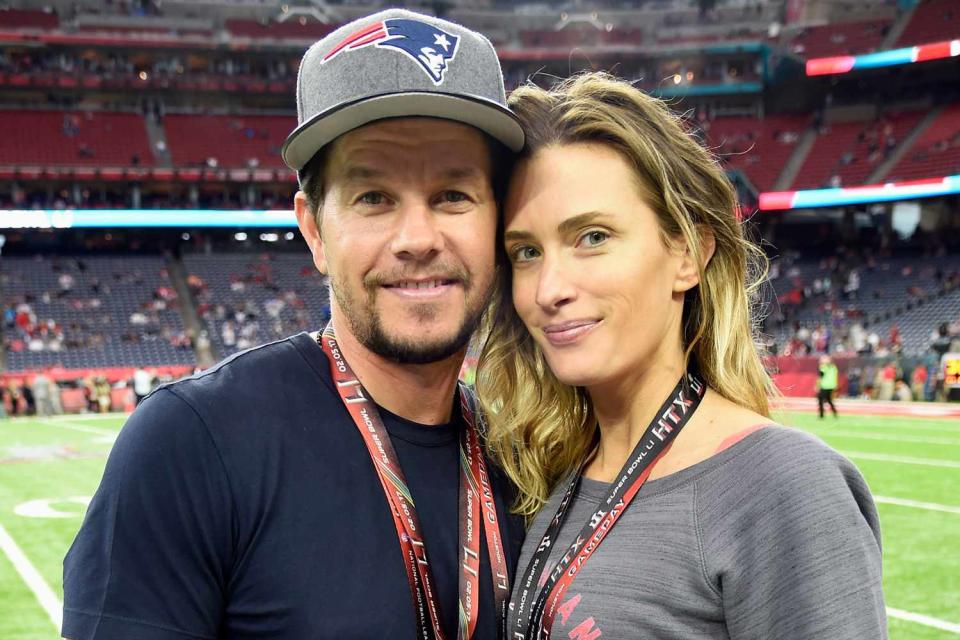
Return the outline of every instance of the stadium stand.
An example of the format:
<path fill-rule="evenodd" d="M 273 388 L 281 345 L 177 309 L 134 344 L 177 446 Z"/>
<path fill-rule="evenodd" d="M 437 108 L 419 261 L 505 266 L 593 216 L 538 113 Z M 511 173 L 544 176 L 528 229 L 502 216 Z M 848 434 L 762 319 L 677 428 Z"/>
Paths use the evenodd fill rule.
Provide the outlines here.
<path fill-rule="evenodd" d="M 0 165 L 26 165 L 113 166 L 154 165 L 154 158 L 141 114 L 103 111 L 42 111 L 8 110 L 0 112 Z"/>
<path fill-rule="evenodd" d="M 22 9 L 0 8 L 0 29 L 45 31 L 57 28 L 59 24 L 59 19 L 56 13 L 49 11 Z"/>
<path fill-rule="evenodd" d="M 893 326 L 897 326 L 900 344 L 895 351 L 908 355 L 921 355 L 929 348 L 933 332 L 943 323 L 960 321 L 960 255 L 949 254 L 935 257 L 901 256 L 883 259 L 842 259 L 835 257 L 816 260 L 801 260 L 783 265 L 773 283 L 780 296 L 778 312 L 770 317 L 768 324 L 780 345 L 796 356 L 806 352 L 823 353 L 825 348 L 848 353 L 875 351 L 881 346 L 888 352 L 893 350 L 888 337 Z M 868 346 L 869 333 L 877 333 L 877 345 Z M 817 328 L 827 333 L 826 337 L 817 334 Z M 801 344 L 805 346 L 801 353 L 796 352 Z M 798 294 L 791 300 L 790 290 Z"/>
<path fill-rule="evenodd" d="M 794 150 L 799 137 L 810 122 L 809 116 L 782 115 L 768 117 L 762 120 L 750 117 L 722 117 L 701 124 L 707 143 L 721 159 L 730 170 L 743 172 L 757 190 L 768 190 L 773 187 L 785 163 Z"/>
<path fill-rule="evenodd" d="M 0 274 L 4 293 L 4 339 L 8 369 L 15 371 L 57 365 L 69 368 L 139 365 L 192 364 L 196 358 L 178 311 L 178 301 L 166 274 L 164 261 L 161 257 L 124 255 L 115 257 L 70 256 L 44 257 L 4 257 Z"/>
<path fill-rule="evenodd" d="M 258 166 L 276 168 L 285 167 L 280 156 L 280 149 L 286 137 L 295 125 L 295 118 L 291 116 L 169 114 L 164 120 L 167 140 L 174 165 L 182 167 L 211 166 L 229 167 L 247 167 Z"/>
<path fill-rule="evenodd" d="M 812 58 L 867 53 L 875 51 L 881 44 L 890 26 L 890 22 L 886 20 L 870 20 L 870 21 L 830 24 L 812 27 L 803 30 L 789 42 L 788 47 L 791 52 L 807 58 Z"/>
<path fill-rule="evenodd" d="M 295 39 L 313 42 L 335 29 L 336 25 L 328 25 L 304 18 L 278 22 L 272 21 L 264 22 L 236 19 L 227 19 L 225 27 L 231 36 L 240 38 L 282 40 Z"/>
<path fill-rule="evenodd" d="M 864 184 L 869 176 L 890 154 L 923 117 L 923 111 L 911 111 L 885 116 L 870 122 L 848 122 L 823 125 L 793 184 L 793 189 L 809 189 Z"/>
<path fill-rule="evenodd" d="M 912 16 L 896 44 L 902 47 L 954 39 L 960 36 L 960 5 L 954 0 L 925 0 L 916 7 Z"/>
<path fill-rule="evenodd" d="M 321 329 L 329 314 L 329 303 L 325 279 L 316 271 L 309 253 L 270 253 L 256 254 L 221 253 L 212 255 L 190 254 L 183 258 L 189 274 L 188 279 L 201 318 L 205 321 L 213 344 L 222 357 L 246 348 L 281 338 L 299 331 Z"/>
<path fill-rule="evenodd" d="M 943 111 L 928 127 L 900 161 L 891 171 L 888 177 L 891 180 L 908 180 L 960 174 L 960 103 L 947 106 Z"/>

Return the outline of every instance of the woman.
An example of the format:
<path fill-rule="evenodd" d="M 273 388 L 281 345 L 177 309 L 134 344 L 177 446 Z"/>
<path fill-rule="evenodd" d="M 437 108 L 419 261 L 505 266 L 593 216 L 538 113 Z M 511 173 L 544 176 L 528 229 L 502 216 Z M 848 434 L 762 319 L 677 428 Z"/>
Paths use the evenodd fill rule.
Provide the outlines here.
<path fill-rule="evenodd" d="M 565 81 L 550 92 L 529 85 L 514 92 L 510 104 L 526 129 L 527 145 L 517 165 L 505 206 L 502 245 L 508 259 L 478 370 L 478 392 L 488 414 L 488 445 L 519 488 L 517 510 L 532 520 L 519 564 L 506 633 L 511 640 L 546 637 L 824 639 L 886 637 L 878 520 L 867 486 L 853 465 L 813 437 L 770 423 L 767 398 L 774 391 L 753 343 L 749 301 L 763 275 L 761 252 L 743 237 L 733 188 L 711 156 L 692 139 L 664 104 L 605 74 L 588 74 Z"/>

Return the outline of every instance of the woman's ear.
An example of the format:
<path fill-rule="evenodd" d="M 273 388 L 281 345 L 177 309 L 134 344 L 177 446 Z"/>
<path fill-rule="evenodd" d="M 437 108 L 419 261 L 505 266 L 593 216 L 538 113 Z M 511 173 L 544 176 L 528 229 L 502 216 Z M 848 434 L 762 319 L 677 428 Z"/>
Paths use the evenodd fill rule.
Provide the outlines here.
<path fill-rule="evenodd" d="M 701 270 L 706 268 L 715 252 L 716 240 L 712 229 L 704 225 L 698 225 L 696 229 L 700 238 L 700 264 L 698 265 L 695 260 L 689 245 L 685 242 L 682 243 L 683 255 L 675 280 L 674 291 L 683 294 L 699 284 Z"/>

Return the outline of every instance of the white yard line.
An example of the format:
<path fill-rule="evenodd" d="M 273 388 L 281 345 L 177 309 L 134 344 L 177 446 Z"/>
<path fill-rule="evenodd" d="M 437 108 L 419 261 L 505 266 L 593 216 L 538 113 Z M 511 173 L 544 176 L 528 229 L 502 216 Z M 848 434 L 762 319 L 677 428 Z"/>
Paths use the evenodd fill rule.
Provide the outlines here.
<path fill-rule="evenodd" d="M 960 506 L 953 506 L 934 503 L 924 502 L 892 497 L 874 495 L 873 500 L 878 503 L 894 505 L 913 508 L 950 513 L 960 514 Z"/>
<path fill-rule="evenodd" d="M 809 428 L 814 429 L 820 429 L 829 430 L 837 426 L 843 429 L 854 430 L 862 429 L 871 431 L 875 429 L 892 429 L 902 433 L 908 433 L 916 431 L 924 431 L 937 432 L 943 435 L 960 435 L 960 424 L 956 428 L 952 426 L 919 424 L 914 423 L 907 426 L 900 424 L 886 424 L 879 421 L 875 423 L 867 425 L 852 424 L 843 422 L 844 417 L 842 414 L 840 420 L 834 421 L 833 417 L 829 416 L 822 421 L 818 421 L 816 425 Z M 784 424 L 790 424 L 788 417 Z"/>
<path fill-rule="evenodd" d="M 960 624 L 954 623 L 939 619 L 898 609 L 887 607 L 886 611 L 888 616 L 935 628 L 955 634 L 960 635 Z"/>
<path fill-rule="evenodd" d="M 77 414 L 65 414 L 71 421 L 89 421 L 112 420 L 119 418 L 126 419 L 131 414 L 124 412 L 112 412 L 110 413 L 99 413 Z"/>
<path fill-rule="evenodd" d="M 880 440 L 926 444 L 932 444 L 952 446 L 960 446 L 960 439 L 955 439 L 905 435 L 897 435 L 866 433 L 861 433 L 853 431 L 837 430 L 831 429 L 827 427 L 810 428 L 810 431 L 821 437 L 828 437 L 833 436 L 850 438 Z"/>
<path fill-rule="evenodd" d="M 0 525 L 0 548 L 13 565 L 20 576 L 33 593 L 55 627 L 59 631 L 62 625 L 62 603 L 31 562 L 2 525 Z"/>
<path fill-rule="evenodd" d="M 104 436 L 116 436 L 118 431 L 78 424 L 62 419 L 35 418 L 33 421 L 47 426 L 57 427 L 87 433 Z"/>
<path fill-rule="evenodd" d="M 960 469 L 960 461 L 912 457 L 852 451 L 839 451 L 844 455 L 850 458 L 907 464 Z"/>

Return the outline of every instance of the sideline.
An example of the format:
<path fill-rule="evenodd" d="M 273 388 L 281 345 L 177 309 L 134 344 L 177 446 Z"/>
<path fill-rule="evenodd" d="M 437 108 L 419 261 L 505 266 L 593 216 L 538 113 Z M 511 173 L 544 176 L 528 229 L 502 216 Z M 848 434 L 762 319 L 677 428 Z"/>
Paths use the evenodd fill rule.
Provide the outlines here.
<path fill-rule="evenodd" d="M 0 549 L 13 565 L 15 569 L 32 592 L 59 633 L 62 625 L 62 603 L 31 562 L 2 525 L 0 523 Z"/>

